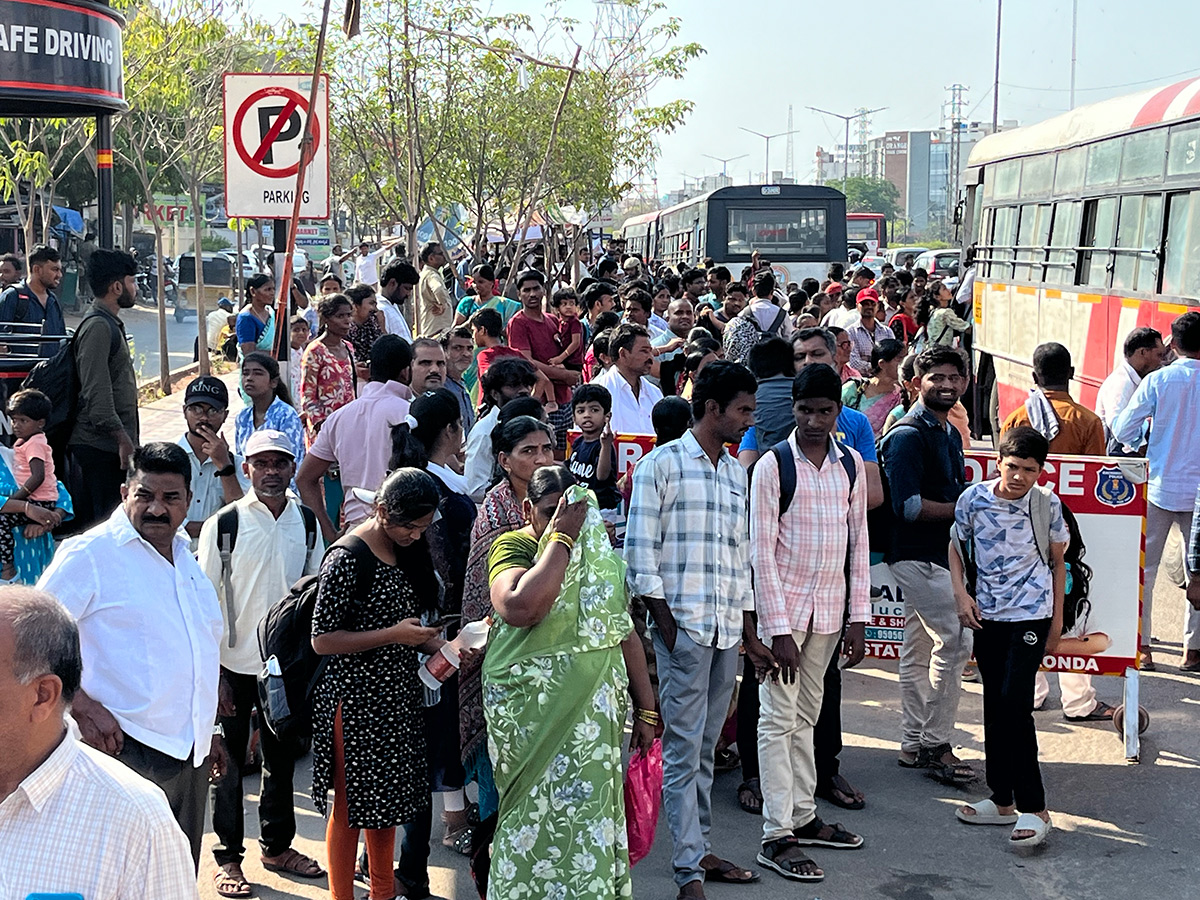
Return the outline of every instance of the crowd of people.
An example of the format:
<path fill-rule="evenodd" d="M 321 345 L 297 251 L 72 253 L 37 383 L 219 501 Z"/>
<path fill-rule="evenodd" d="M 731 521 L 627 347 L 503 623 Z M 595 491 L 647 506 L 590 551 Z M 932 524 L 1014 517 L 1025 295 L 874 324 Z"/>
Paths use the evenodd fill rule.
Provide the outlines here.
<path fill-rule="evenodd" d="M 204 830 L 216 832 L 214 889 L 223 898 L 254 895 L 245 871 L 244 777 L 260 770 L 258 848 L 265 869 L 327 882 L 333 900 L 350 900 L 360 879 L 373 900 L 428 896 L 431 841 L 466 855 L 481 899 L 632 897 L 622 789 L 623 758 L 662 742 L 663 804 L 679 898 L 703 897 L 706 882 L 755 883 L 756 869 L 718 854 L 712 811 L 715 770 L 742 767 L 737 803 L 762 819 L 758 866 L 801 883 L 825 878 L 810 850 L 858 850 L 864 837 L 819 815 L 817 803 L 858 811 L 868 800 L 841 769 L 841 670 L 863 660 L 871 614 L 871 565 L 886 562 L 907 603 L 899 677 L 898 765 L 964 787 L 977 777 L 951 740 L 972 654 L 983 682 L 987 796 L 955 810 L 966 824 L 1012 826 L 1009 844 L 1036 846 L 1052 828 L 1032 712 L 1049 691 L 1038 669 L 1045 652 L 1080 639 L 1063 607 L 1091 578 L 1071 511 L 1037 482 L 1049 454 L 1145 454 L 1150 468 L 1142 668 L 1150 667 L 1151 600 L 1169 530 L 1180 528 L 1195 573 L 1200 555 L 1200 312 L 1175 320 L 1168 345 L 1150 328 L 1133 330 L 1093 412 L 1071 398 L 1072 364 L 1067 347 L 1046 342 L 1032 356 L 1035 389 L 996 434 L 998 477 L 967 486 L 970 299 L 920 271 L 831 270 L 826 279 L 784 285 L 759 257 L 737 278 L 715 263 L 681 270 L 610 252 L 572 276 L 480 263 L 449 271 L 443 246 L 421 247 L 417 266 L 365 243 L 310 276 L 289 317 L 290 372 L 276 359 L 274 280 L 256 275 L 233 323 L 243 404 L 226 436 L 231 392 L 222 378 L 199 376 L 186 386 L 179 441 L 140 443 L 135 382 L 119 314 L 133 305 L 135 262 L 122 252 L 95 250 L 88 270 L 95 302 L 72 343 L 82 389 L 59 454 L 44 433 L 54 413 L 47 395 L 26 389 L 8 402 L 17 445 L 0 463 L 0 765 L 0 896 L 74 891 L 90 898 L 195 897 Z M 300 624 L 290 655 L 312 655 L 312 669 L 289 700 L 302 727 L 276 728 L 287 659 L 265 655 L 262 629 L 288 615 Z M 306 789 L 328 825 L 323 861 L 297 850 L 295 794 Z M 1068 721 L 1110 719 L 1085 676 L 1060 676 Z M 29 286 L 0 294 L 0 312 L 48 285 L 47 261 L 32 258 Z M 616 444 L 623 435 L 654 436 L 655 449 L 622 471 Z M 1200 671 L 1200 612 L 1189 610 L 1183 670 Z M 312 785 L 296 784 L 296 761 L 312 750 Z M 51 533 L 69 518 L 76 534 L 56 545 Z"/>

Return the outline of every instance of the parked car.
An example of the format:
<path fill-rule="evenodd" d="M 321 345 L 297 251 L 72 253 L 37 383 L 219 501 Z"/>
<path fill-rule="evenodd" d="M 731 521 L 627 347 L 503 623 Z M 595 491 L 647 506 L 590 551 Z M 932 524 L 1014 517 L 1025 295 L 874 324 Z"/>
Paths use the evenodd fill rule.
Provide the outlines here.
<path fill-rule="evenodd" d="M 902 247 L 888 248 L 885 252 L 886 257 L 897 269 L 902 268 L 905 260 L 907 256 L 912 255 L 914 260 L 922 254 L 928 252 L 928 248 L 916 246 L 906 246 Z"/>
<path fill-rule="evenodd" d="M 959 274 L 960 249 L 945 249 L 944 250 L 928 251 L 920 255 L 915 262 L 915 267 L 924 268 L 928 273 L 930 278 L 944 279 L 956 278 Z"/>

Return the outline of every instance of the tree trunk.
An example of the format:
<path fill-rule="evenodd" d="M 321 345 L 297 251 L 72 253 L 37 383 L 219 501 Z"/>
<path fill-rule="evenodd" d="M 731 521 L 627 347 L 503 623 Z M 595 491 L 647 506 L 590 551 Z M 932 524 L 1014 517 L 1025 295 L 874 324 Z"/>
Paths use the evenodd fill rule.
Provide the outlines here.
<path fill-rule="evenodd" d="M 201 347 L 207 348 L 206 318 L 204 291 L 204 284 L 202 240 L 204 223 L 204 208 L 199 182 L 194 179 L 190 186 L 190 196 L 194 221 L 194 229 L 195 285 L 195 305 L 198 323 L 198 338 Z M 210 363 L 207 351 L 199 354 L 199 375 L 210 375 Z"/>

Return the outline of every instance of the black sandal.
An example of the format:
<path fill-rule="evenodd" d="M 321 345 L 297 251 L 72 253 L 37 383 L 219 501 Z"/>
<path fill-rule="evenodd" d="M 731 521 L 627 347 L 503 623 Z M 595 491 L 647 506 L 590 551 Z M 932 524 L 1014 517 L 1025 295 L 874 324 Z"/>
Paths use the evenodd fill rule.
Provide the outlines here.
<path fill-rule="evenodd" d="M 861 836 L 848 832 L 841 823 L 830 824 L 824 823 L 819 817 L 815 817 L 810 822 L 803 826 L 793 830 L 793 834 L 798 844 L 806 846 L 818 846 L 833 849 L 857 849 L 863 846 L 864 841 Z"/>
<path fill-rule="evenodd" d="M 927 776 L 949 786 L 958 786 L 974 780 L 976 775 L 969 763 L 960 760 L 953 762 L 945 762 L 941 759 L 947 754 L 953 752 L 950 744 L 946 743 L 930 747 L 922 747 L 919 753 L 919 766 L 927 769 Z"/>
<path fill-rule="evenodd" d="M 793 880 L 810 883 L 824 881 L 824 874 L 810 857 L 799 850 L 799 845 L 794 837 L 784 837 L 774 840 L 765 842 L 757 856 L 758 863 L 784 877 Z M 798 854 L 789 859 L 783 860 L 779 859 L 789 848 Z M 804 872 L 800 869 L 807 866 L 815 868 L 816 872 Z"/>
<path fill-rule="evenodd" d="M 865 806 L 865 799 L 855 799 L 855 792 L 853 788 L 845 778 L 838 774 L 819 786 L 814 795 L 841 808 L 849 810 L 862 810 Z"/>
<path fill-rule="evenodd" d="M 752 778 L 745 781 L 739 786 L 737 794 L 739 804 L 744 811 L 757 815 L 762 813 L 763 800 L 759 778 Z M 749 802 L 742 798 L 744 794 L 748 794 L 753 798 Z"/>

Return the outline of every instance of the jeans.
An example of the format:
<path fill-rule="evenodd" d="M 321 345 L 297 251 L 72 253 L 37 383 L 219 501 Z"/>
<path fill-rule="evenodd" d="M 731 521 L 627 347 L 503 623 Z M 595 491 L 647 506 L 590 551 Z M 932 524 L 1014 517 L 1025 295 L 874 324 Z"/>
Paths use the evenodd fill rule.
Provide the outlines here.
<path fill-rule="evenodd" d="M 711 808 L 715 747 L 726 717 L 735 680 L 739 652 L 737 646 L 723 650 L 697 645 L 682 628 L 678 630 L 674 651 L 669 652 L 659 630 L 652 628 L 660 685 L 660 704 L 663 721 L 663 802 L 674 844 L 673 861 L 675 883 L 680 887 L 705 876 L 699 861 L 710 852 Z"/>
<path fill-rule="evenodd" d="M 891 564 L 892 573 L 904 597 L 906 620 L 899 670 L 902 711 L 902 752 L 915 753 L 922 747 L 933 747 L 950 743 L 961 693 L 961 672 L 971 654 L 972 632 L 959 624 L 949 571 L 932 563 L 917 561 L 899 561 Z M 1031 703 L 1033 686 L 1031 682 L 1029 693 Z"/>
<path fill-rule="evenodd" d="M 1037 813 L 1047 808 L 1038 760 L 1038 747 L 1032 708 L 1034 681 L 1043 656 L 1051 620 L 1041 619 L 1010 622 L 985 621 L 975 636 L 975 655 L 983 685 L 984 731 L 987 781 L 992 801 L 998 806 L 1016 805 L 1020 812 Z"/>
<path fill-rule="evenodd" d="M 794 631 L 793 638 L 800 652 L 800 661 L 794 684 L 769 679 L 760 685 L 761 717 L 759 728 L 758 751 L 762 772 L 761 784 L 763 797 L 763 843 L 790 835 L 794 829 L 808 824 L 816 815 L 815 792 L 817 784 L 817 773 L 813 739 L 813 730 L 821 710 L 827 667 L 840 639 L 840 634 L 825 635 Z"/>
<path fill-rule="evenodd" d="M 1180 529 L 1185 548 L 1185 554 L 1191 531 L 1193 510 L 1175 511 L 1163 509 L 1148 502 L 1145 538 L 1145 564 L 1140 643 L 1144 648 L 1149 646 L 1152 634 L 1152 607 L 1154 590 L 1166 540 L 1173 525 Z M 1184 650 L 1200 650 L 1200 613 L 1185 602 Z"/>
<path fill-rule="evenodd" d="M 201 845 L 205 827 L 205 812 L 209 769 L 208 765 L 194 766 L 191 758 L 179 760 L 146 746 L 125 734 L 119 760 L 131 769 L 160 788 L 166 796 L 171 811 L 189 843 L 194 864 L 198 872 Z"/>
<path fill-rule="evenodd" d="M 259 706 L 256 676 L 222 671 L 222 676 L 232 686 L 235 711 L 234 716 L 219 716 L 230 757 L 227 775 L 210 789 L 214 833 L 217 838 L 213 853 L 218 866 L 241 862 L 244 856 L 243 765 L 250 736 L 251 713 Z M 259 843 L 263 856 L 275 857 L 285 852 L 291 845 L 296 833 L 293 787 L 295 757 L 289 748 L 281 744 L 266 725 L 261 709 L 259 714 L 262 763 L 259 808 L 260 834 Z"/>

